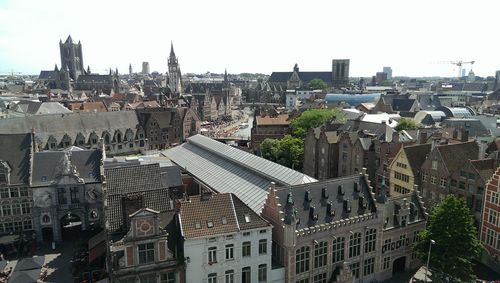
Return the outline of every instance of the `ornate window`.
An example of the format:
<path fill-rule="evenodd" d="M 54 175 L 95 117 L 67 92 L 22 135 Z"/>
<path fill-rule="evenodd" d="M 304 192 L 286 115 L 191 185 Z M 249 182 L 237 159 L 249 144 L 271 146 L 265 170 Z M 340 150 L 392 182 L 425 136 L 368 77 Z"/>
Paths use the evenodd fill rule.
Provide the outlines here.
<path fill-rule="evenodd" d="M 154 253 L 155 255 L 154 243 L 147 243 L 145 244 L 139 244 L 138 247 L 139 260 L 139 264 L 143 264 L 150 263 L 154 262 Z"/>
<path fill-rule="evenodd" d="M 364 272 L 363 274 L 364 276 L 372 274 L 374 272 L 375 258 L 373 257 L 364 260 Z"/>
<path fill-rule="evenodd" d="M 365 236 L 365 253 L 369 253 L 370 252 L 375 251 L 376 241 L 376 233 L 377 233 L 376 229 L 370 229 L 366 231 Z"/>
<path fill-rule="evenodd" d="M 350 236 L 349 247 L 349 257 L 355 257 L 360 255 L 361 241 L 361 233 L 357 232 L 359 233 L 355 233 Z"/>
<path fill-rule="evenodd" d="M 332 262 L 334 263 L 342 261 L 345 259 L 345 237 L 338 237 L 332 242 L 333 247 Z"/>
<path fill-rule="evenodd" d="M 304 272 L 309 271 L 310 259 L 310 248 L 306 246 L 305 246 L 298 249 L 296 251 L 296 274 L 299 274 Z"/>
<path fill-rule="evenodd" d="M 324 241 L 315 244 L 314 249 L 314 268 L 318 268 L 323 266 L 327 264 L 327 258 L 328 242 Z"/>

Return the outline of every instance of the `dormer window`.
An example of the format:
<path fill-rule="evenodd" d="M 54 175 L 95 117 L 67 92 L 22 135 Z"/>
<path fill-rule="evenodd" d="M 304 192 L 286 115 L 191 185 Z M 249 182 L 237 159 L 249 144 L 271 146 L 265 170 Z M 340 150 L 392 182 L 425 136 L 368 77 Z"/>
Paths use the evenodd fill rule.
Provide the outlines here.
<path fill-rule="evenodd" d="M 195 229 L 201 229 L 201 225 L 200 222 L 196 222 L 195 225 Z"/>
<path fill-rule="evenodd" d="M 210 220 L 208 221 L 207 222 L 207 226 L 208 228 L 212 228 L 214 225 L 212 221 Z"/>
<path fill-rule="evenodd" d="M 227 218 L 225 217 L 222 218 L 222 223 L 223 225 L 227 225 Z"/>
<path fill-rule="evenodd" d="M 251 222 L 250 217 L 250 215 L 249 214 L 245 214 L 244 217 L 246 223 L 250 223 Z"/>

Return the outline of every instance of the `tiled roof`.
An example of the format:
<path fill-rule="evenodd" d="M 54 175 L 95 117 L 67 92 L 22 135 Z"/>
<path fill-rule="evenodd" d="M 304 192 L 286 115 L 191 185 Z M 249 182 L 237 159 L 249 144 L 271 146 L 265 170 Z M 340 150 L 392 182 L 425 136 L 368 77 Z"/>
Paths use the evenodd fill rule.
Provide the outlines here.
<path fill-rule="evenodd" d="M 6 162 L 10 168 L 11 171 L 10 176 L 10 184 L 28 184 L 29 182 L 30 161 L 32 149 L 32 134 L 0 134 L 0 162 Z"/>
<path fill-rule="evenodd" d="M 229 234 L 250 229 L 269 227 L 269 224 L 231 193 L 224 193 L 222 194 L 215 194 L 190 197 L 189 201 L 181 201 L 179 216 L 182 236 L 186 239 L 219 235 L 224 234 Z"/>
<path fill-rule="evenodd" d="M 169 158 L 176 164 L 191 174 L 211 188 L 221 193 L 229 192 L 233 193 L 255 211 L 259 213 L 266 197 L 269 186 L 272 181 L 284 185 L 292 185 L 315 182 L 315 179 L 304 174 L 283 166 L 201 135 L 196 135 L 188 138 L 186 143 L 164 151 L 161 153 Z"/>
<path fill-rule="evenodd" d="M 494 159 L 483 159 L 479 160 L 471 160 L 472 165 L 477 171 L 485 183 L 486 182 L 492 177 L 492 176 L 495 171 L 496 167 L 496 163 Z"/>
<path fill-rule="evenodd" d="M 105 168 L 107 205 L 105 209 L 110 233 L 123 231 L 123 215 L 122 198 L 128 196 L 138 194 L 143 196 L 143 206 L 157 211 L 164 212 L 172 209 L 167 188 L 162 188 L 160 177 L 160 167 L 157 162 L 152 164 L 115 166 L 117 167 Z"/>
<path fill-rule="evenodd" d="M 414 176 L 416 176 L 422 165 L 426 159 L 427 155 L 430 153 L 432 144 L 421 144 L 419 145 L 413 145 L 404 147 L 403 149 L 405 153 Z"/>
<path fill-rule="evenodd" d="M 263 116 L 256 116 L 256 121 L 257 125 L 289 125 L 289 119 L 288 121 L 289 115 L 287 114 L 280 114 L 275 117 L 269 115 Z"/>
<path fill-rule="evenodd" d="M 476 160 L 479 154 L 478 151 L 479 151 L 477 143 L 475 141 L 466 142 L 453 144 L 441 145 L 436 146 L 436 148 L 439 152 L 444 162 L 447 167 L 449 172 L 454 172 L 459 169 L 459 167 L 463 165 L 466 160 Z"/>

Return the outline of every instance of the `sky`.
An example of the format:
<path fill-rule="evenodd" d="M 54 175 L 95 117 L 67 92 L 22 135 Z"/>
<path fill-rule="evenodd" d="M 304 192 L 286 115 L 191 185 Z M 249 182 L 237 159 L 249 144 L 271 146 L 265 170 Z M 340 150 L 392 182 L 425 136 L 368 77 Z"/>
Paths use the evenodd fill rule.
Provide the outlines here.
<path fill-rule="evenodd" d="M 82 42 L 84 66 L 89 65 L 92 72 L 105 73 L 110 67 L 127 74 L 129 63 L 138 72 L 143 61 L 149 61 L 152 71 L 166 72 L 171 40 L 183 73 L 223 73 L 227 67 L 228 73 L 256 72 L 269 74 L 274 71 L 291 71 L 296 62 L 302 71 L 331 71 L 331 59 L 350 58 L 350 76 L 372 76 L 386 66 L 392 66 L 394 76 L 453 76 L 457 74 L 457 67 L 445 61 L 476 61 L 472 69 L 478 76 L 493 76 L 496 70 L 500 70 L 496 33 L 498 29 L 497 13 L 500 9 L 499 0 L 431 0 L 299 0 L 254 0 L 250 1 L 230 0 L 144 0 L 138 1 L 118 0 L 0 0 L 0 74 L 13 71 L 28 74 L 38 74 L 40 70 L 53 70 L 55 63 L 60 67 L 59 40 L 65 40 L 70 33 L 74 40 Z M 467 72 L 471 65 L 466 65 Z"/>

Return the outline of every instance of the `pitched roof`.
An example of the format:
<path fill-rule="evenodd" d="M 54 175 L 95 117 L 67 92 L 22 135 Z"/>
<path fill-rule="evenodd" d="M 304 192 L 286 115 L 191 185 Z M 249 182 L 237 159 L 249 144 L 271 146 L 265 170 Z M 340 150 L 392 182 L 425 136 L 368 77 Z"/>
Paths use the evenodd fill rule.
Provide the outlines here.
<path fill-rule="evenodd" d="M 33 143 L 31 134 L 0 134 L 0 162 L 6 162 L 10 168 L 11 171 L 10 176 L 10 184 L 29 184 L 29 172 L 31 162 L 32 144 Z"/>
<path fill-rule="evenodd" d="M 403 147 L 403 149 L 405 153 L 410 166 L 414 176 L 416 176 L 422 165 L 425 161 L 427 157 L 431 150 L 432 145 L 430 144 L 422 144 L 418 145 L 412 145 Z"/>
<path fill-rule="evenodd" d="M 268 115 L 264 116 L 256 116 L 256 121 L 257 125 L 289 125 L 290 121 L 288 120 L 289 116 L 288 114 L 280 114 L 276 116 L 276 117 Z"/>
<path fill-rule="evenodd" d="M 494 159 L 482 159 L 480 160 L 471 160 L 472 165 L 481 177 L 484 182 L 487 182 L 492 176 L 495 171 L 496 167 L 496 163 Z"/>
<path fill-rule="evenodd" d="M 299 78 L 306 83 L 314 79 L 319 79 L 323 80 L 326 84 L 331 84 L 332 80 L 332 72 L 323 72 L 319 71 L 321 72 L 298 72 Z M 268 81 L 270 83 L 285 83 L 289 80 L 293 73 L 294 72 L 273 72 L 269 78 Z"/>
<path fill-rule="evenodd" d="M 109 223 L 109 229 L 110 233 L 122 231 L 124 230 L 122 200 L 125 196 L 140 194 L 143 198 L 143 206 L 157 211 L 164 212 L 172 209 L 169 196 L 168 189 L 162 187 L 160 176 L 160 167 L 158 163 L 153 164 L 133 165 L 126 164 L 109 168 L 105 168 L 104 173 L 106 177 L 107 196 L 106 216 Z"/>
<path fill-rule="evenodd" d="M 393 110 L 398 111 L 410 111 L 415 102 L 415 99 L 401 98 L 394 98 L 392 101 L 392 106 Z"/>
<path fill-rule="evenodd" d="M 462 164 L 468 159 L 472 160 L 477 159 L 479 152 L 478 146 L 475 141 L 466 142 L 453 144 L 441 145 L 436 146 L 436 149 L 439 151 L 442 158 L 447 167 L 449 172 L 454 172 L 459 169 Z"/>
<path fill-rule="evenodd" d="M 228 193 L 222 194 L 215 194 L 190 197 L 189 201 L 181 201 L 179 215 L 182 236 L 186 239 L 188 239 L 234 233 L 250 229 L 261 228 L 265 228 L 271 225 L 249 208 L 240 200 L 235 195 Z"/>
<path fill-rule="evenodd" d="M 364 177 L 360 175 L 354 175 L 346 177 L 338 178 L 307 184 L 277 188 L 275 193 L 287 219 L 286 211 L 287 203 L 293 202 L 294 217 L 298 221 L 296 230 L 326 223 L 334 222 L 346 218 L 368 214 L 375 212 L 375 201 L 372 196 L 369 188 Z M 347 200 L 351 211 L 347 212 L 344 208 L 344 200 Z M 366 205 L 366 209 L 359 206 L 361 196 Z M 335 213 L 332 215 L 327 212 L 328 203 L 331 203 L 331 210 Z M 340 190 L 343 194 L 338 194 Z M 313 218 L 314 214 L 318 218 Z"/>
<path fill-rule="evenodd" d="M 211 139 L 205 136 L 200 135 L 196 135 L 188 138 L 186 143 L 164 151 L 161 153 L 165 156 L 169 158 L 176 164 L 194 176 L 206 185 L 218 192 L 222 193 L 229 192 L 233 193 L 255 211 L 259 212 L 265 200 L 270 183 L 273 181 L 279 184 L 288 185 L 308 183 L 317 181 L 315 179 L 304 174 L 257 156 Z"/>
<path fill-rule="evenodd" d="M 45 186 L 51 184 L 61 172 L 65 170 L 64 165 L 64 160 L 68 155 L 70 164 L 74 166 L 79 177 L 87 183 L 101 182 L 100 169 L 102 155 L 101 151 L 97 149 L 83 149 L 85 150 L 69 151 L 49 151 L 35 152 L 33 157 L 32 180 L 32 186 Z"/>

